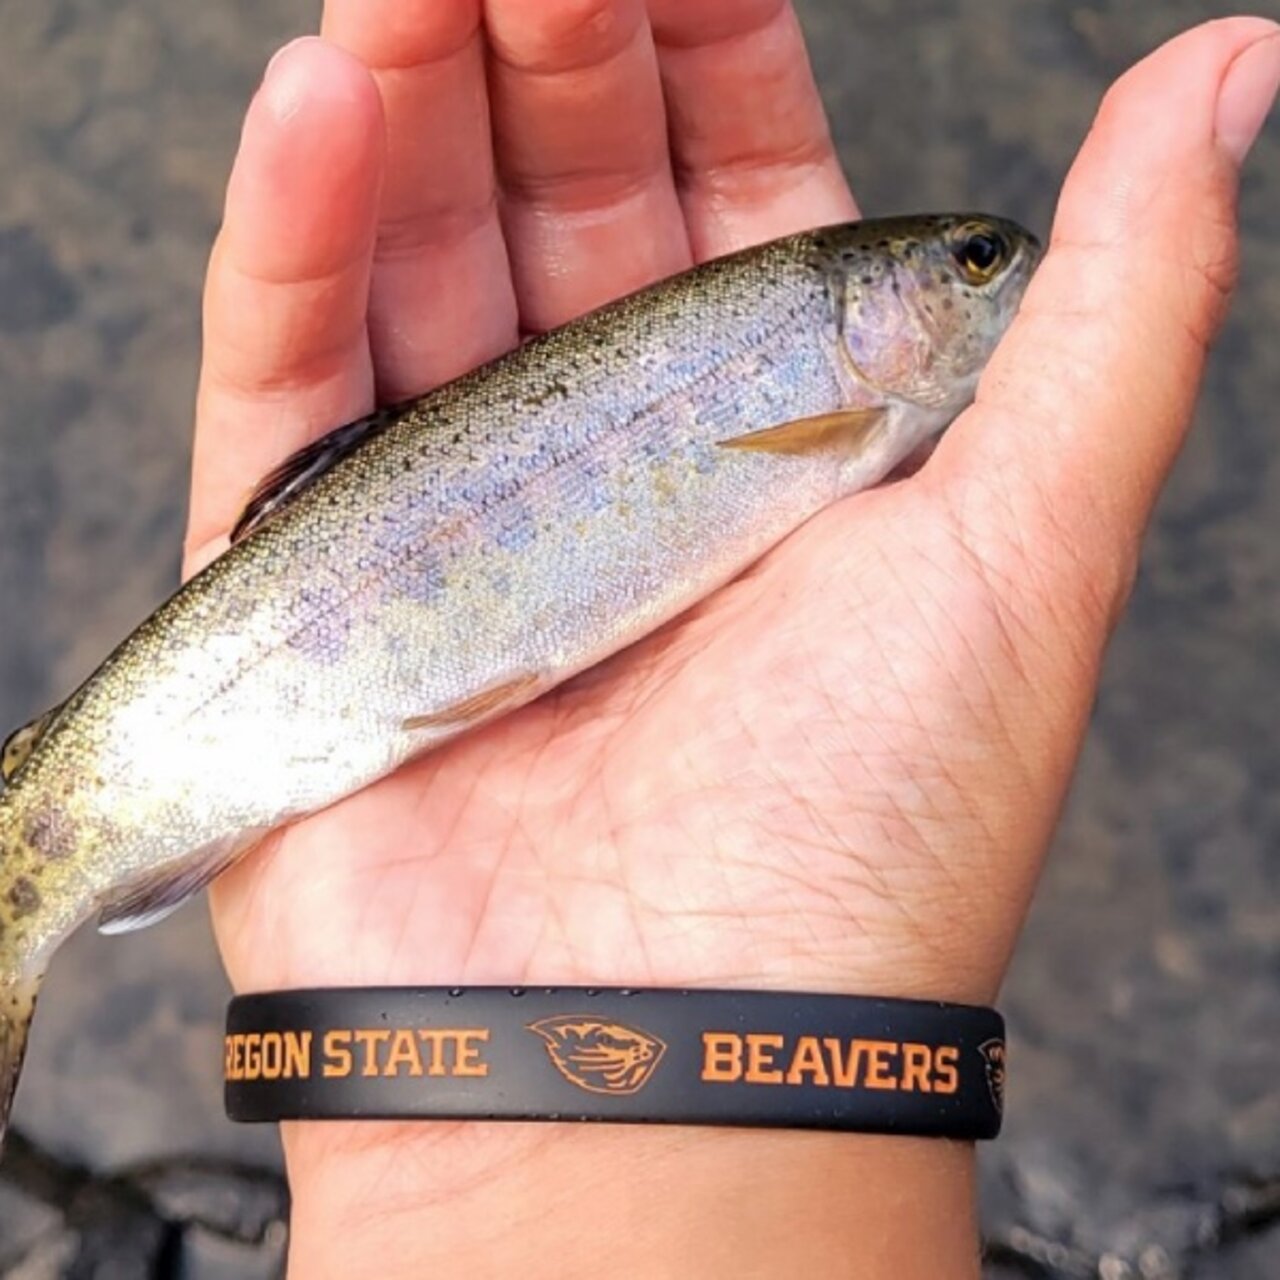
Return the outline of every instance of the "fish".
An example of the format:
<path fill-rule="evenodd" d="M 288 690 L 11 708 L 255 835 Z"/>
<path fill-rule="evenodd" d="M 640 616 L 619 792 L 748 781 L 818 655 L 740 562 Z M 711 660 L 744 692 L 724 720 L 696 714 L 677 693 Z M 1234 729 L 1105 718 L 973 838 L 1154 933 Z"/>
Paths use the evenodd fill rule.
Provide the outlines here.
<path fill-rule="evenodd" d="M 231 546 L 142 623 L 65 702 L 11 735 L 0 758 L 0 1133 L 8 1121 L 41 978 L 59 942 L 95 915 L 106 934 L 140 928 L 169 914 L 272 831 L 356 792 L 426 751 L 522 706 L 663 625 L 734 578 L 824 507 L 881 481 L 940 434 L 972 401 L 981 371 L 1014 316 L 1041 254 L 1038 240 L 1015 222 L 979 213 L 868 220 L 811 230 L 711 261 L 597 310 L 421 397 L 340 427 L 286 461 L 263 481 L 234 530 Z"/>

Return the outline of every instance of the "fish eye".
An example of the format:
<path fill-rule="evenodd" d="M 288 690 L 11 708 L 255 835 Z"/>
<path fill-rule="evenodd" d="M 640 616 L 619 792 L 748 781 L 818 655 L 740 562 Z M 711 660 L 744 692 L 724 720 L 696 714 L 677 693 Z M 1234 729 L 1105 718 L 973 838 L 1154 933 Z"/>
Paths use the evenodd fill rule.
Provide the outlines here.
<path fill-rule="evenodd" d="M 961 229 L 953 251 L 954 257 L 965 279 L 973 285 L 982 285 L 990 282 L 1009 259 L 1010 249 L 1005 239 L 995 230 L 985 227 L 969 227 Z"/>

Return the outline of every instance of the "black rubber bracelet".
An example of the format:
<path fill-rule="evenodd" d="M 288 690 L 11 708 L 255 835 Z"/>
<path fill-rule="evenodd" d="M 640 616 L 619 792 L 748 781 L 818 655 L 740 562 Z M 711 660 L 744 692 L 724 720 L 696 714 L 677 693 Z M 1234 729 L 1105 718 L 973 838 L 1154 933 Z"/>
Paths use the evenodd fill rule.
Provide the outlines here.
<path fill-rule="evenodd" d="M 352 988 L 239 996 L 229 1006 L 225 1057 L 227 1114 L 234 1120 L 440 1118 L 630 1122 L 811 1128 L 969 1139 L 993 1139 L 1000 1129 L 1005 1064 L 1003 1019 L 994 1010 L 950 1004 L 841 996 L 746 991 L 571 988 Z"/>
<path fill-rule="evenodd" d="M 248 1122 L 311 1118 L 445 1118 L 601 1121 L 816 1128 L 970 1139 L 993 1138 L 999 1130 L 1004 1076 L 1003 1020 L 992 1010 L 938 1003 L 770 992 L 573 988 L 397 988 L 298 991 L 240 997 L 230 1004 L 226 1050 L 226 1106 L 231 1119 Z"/>

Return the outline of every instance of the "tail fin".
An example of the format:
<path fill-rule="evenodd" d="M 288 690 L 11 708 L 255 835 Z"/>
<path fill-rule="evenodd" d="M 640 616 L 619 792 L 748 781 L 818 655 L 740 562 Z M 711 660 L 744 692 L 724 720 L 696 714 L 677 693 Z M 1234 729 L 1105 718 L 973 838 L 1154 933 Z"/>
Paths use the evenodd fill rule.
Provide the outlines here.
<path fill-rule="evenodd" d="M 2 1146 L 25 1052 L 30 1024 L 34 1011 L 40 980 L 20 979 L 16 981 L 0 980 L 0 1144 Z"/>

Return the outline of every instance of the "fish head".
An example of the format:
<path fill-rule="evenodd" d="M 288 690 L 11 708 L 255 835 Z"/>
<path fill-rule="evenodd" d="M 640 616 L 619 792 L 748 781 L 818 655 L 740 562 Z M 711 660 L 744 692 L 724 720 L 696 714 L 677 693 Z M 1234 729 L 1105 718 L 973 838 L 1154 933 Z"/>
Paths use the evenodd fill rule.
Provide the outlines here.
<path fill-rule="evenodd" d="M 1015 222 L 981 213 L 894 219 L 867 226 L 852 224 L 828 234 L 827 268 L 834 273 L 834 291 L 849 376 L 865 392 L 929 407 L 954 416 L 972 400 L 979 376 L 1013 318 L 1042 253 L 1039 239 Z"/>

